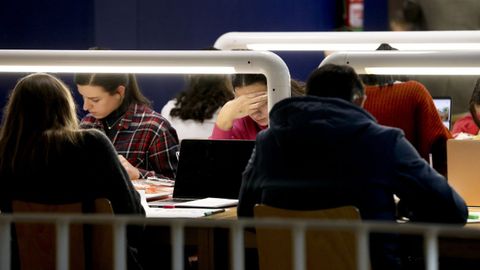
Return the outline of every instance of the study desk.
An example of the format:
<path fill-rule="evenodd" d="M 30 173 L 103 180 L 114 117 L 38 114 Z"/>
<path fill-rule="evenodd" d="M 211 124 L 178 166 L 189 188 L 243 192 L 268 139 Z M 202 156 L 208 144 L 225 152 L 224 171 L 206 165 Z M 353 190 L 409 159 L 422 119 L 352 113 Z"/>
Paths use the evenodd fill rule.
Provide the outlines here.
<path fill-rule="evenodd" d="M 198 259 L 193 267 L 188 267 L 188 261 L 185 262 L 185 269 L 197 269 L 201 270 L 206 269 L 231 269 L 230 246 L 230 235 L 228 229 L 222 228 L 189 228 L 185 229 L 185 236 L 186 256 L 192 255 Z M 468 239 L 449 237 L 439 237 L 439 252 L 441 269 L 476 269 L 480 264 L 480 239 Z M 255 234 L 250 231 L 245 231 L 245 248 L 249 251 L 245 253 L 246 259 L 245 265 L 247 269 L 255 269 L 256 259 L 256 241 Z M 227 208 L 225 212 L 220 213 L 202 218 L 218 220 L 220 219 L 237 220 L 237 210 L 235 206 L 231 208 Z M 167 229 L 159 236 L 154 239 L 163 239 L 162 242 L 170 241 L 169 229 Z M 480 223 L 470 223 L 465 226 L 480 229 Z M 150 255 L 156 258 L 155 262 L 159 262 L 158 251 Z M 422 245 L 419 243 L 418 251 L 422 253 Z M 164 259 L 170 260 L 170 252 Z M 146 269 L 158 269 L 158 264 L 154 267 Z"/>
<path fill-rule="evenodd" d="M 461 269 L 470 270 L 479 268 L 480 264 L 480 239 L 468 238 L 444 237 L 439 237 L 439 242 L 440 269 Z M 255 234 L 250 231 L 245 231 L 245 248 L 250 250 L 256 252 L 256 241 Z M 236 207 L 224 212 L 208 218 L 217 219 L 237 219 Z M 472 228 L 476 228 L 480 229 L 480 223 L 468 223 L 465 227 Z M 228 239 L 221 243 L 224 249 L 229 250 L 228 233 L 225 238 Z M 252 263 L 256 262 L 246 262 L 246 269 L 252 269 Z M 209 250 L 214 253 L 218 253 L 219 247 L 215 247 Z M 212 264 L 217 254 L 209 254 Z M 420 243 L 419 250 L 423 253 L 423 247 Z M 212 237 L 218 237 L 218 235 L 212 235 Z M 206 270 L 211 268 L 202 268 Z M 227 252 L 227 257 L 230 257 Z M 218 239 L 216 243 L 218 245 Z M 246 252 L 246 258 L 248 255 Z"/>
<path fill-rule="evenodd" d="M 190 227 L 185 227 L 185 243 L 184 248 L 186 260 L 184 261 L 185 269 L 211 270 L 218 269 L 229 269 L 229 233 L 228 229 L 222 228 L 208 228 L 204 227 L 200 228 Z M 171 246 L 170 239 L 171 236 L 169 227 L 147 226 L 145 229 L 145 237 L 143 246 L 139 253 L 142 254 L 142 259 L 145 265 L 145 270 L 154 269 L 171 269 Z M 228 208 L 223 212 L 203 217 L 201 219 L 229 219 L 233 220 L 237 219 L 236 207 Z"/>

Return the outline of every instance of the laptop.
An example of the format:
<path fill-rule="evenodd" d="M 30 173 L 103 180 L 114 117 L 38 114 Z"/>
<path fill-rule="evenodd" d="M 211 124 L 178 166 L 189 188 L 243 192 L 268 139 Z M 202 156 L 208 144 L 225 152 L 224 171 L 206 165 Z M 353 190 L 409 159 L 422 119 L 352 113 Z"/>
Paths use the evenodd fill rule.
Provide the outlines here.
<path fill-rule="evenodd" d="M 449 184 L 461 195 L 469 207 L 480 207 L 480 187 L 478 167 L 478 162 L 480 159 L 480 141 L 476 140 L 454 140 L 452 139 L 447 141 L 447 158 L 448 180 Z"/>
<path fill-rule="evenodd" d="M 217 198 L 234 199 L 238 199 L 242 178 L 243 172 L 251 156 L 255 144 L 255 140 L 217 140 L 195 139 L 183 139 L 180 144 L 179 161 L 177 169 L 177 173 L 173 190 L 172 199 L 153 202 L 149 203 L 150 206 L 155 207 L 173 206 L 177 203 L 194 200 L 212 197 Z"/>
<path fill-rule="evenodd" d="M 451 97 L 433 97 L 433 100 L 435 105 L 444 125 L 450 130 L 451 128 L 451 115 L 452 101 Z"/>

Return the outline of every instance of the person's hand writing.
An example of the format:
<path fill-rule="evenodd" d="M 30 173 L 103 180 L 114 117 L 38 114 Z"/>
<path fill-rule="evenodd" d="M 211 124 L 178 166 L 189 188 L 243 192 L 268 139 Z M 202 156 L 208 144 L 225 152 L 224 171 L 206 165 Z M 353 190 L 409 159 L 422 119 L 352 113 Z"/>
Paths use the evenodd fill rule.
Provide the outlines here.
<path fill-rule="evenodd" d="M 234 120 L 240 118 L 250 115 L 254 113 L 264 106 L 267 102 L 267 94 L 264 92 L 256 92 L 239 96 L 232 100 L 231 100 L 224 104 L 218 115 L 216 123 L 219 128 L 223 130 L 227 130 L 232 128 Z"/>
<path fill-rule="evenodd" d="M 124 167 L 128 174 L 131 180 L 135 180 L 140 178 L 140 174 L 139 170 L 130 163 L 124 156 L 120 155 L 118 155 L 118 157 L 123 167 Z"/>

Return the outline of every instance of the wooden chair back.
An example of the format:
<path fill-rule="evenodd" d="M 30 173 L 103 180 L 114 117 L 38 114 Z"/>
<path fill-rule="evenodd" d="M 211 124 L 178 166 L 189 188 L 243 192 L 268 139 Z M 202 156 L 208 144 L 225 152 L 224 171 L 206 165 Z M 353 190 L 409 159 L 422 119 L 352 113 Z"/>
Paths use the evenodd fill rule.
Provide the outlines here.
<path fill-rule="evenodd" d="M 97 269 L 113 269 L 113 229 L 111 225 L 93 225 L 71 224 L 69 232 L 70 237 L 69 246 L 69 269 L 74 270 Z M 47 223 L 24 223 L 16 222 L 15 229 L 20 265 L 20 270 L 44 270 L 56 268 L 56 233 L 55 224 Z M 63 204 L 43 204 L 16 200 L 12 202 L 12 209 L 13 213 L 53 213 L 66 214 L 90 212 L 92 213 L 113 214 L 113 210 L 110 201 L 104 198 L 94 200 L 93 205 L 89 205 L 89 210 L 85 212 L 86 206 L 81 203 Z"/>
<path fill-rule="evenodd" d="M 306 265 L 307 269 L 323 270 L 327 269 L 344 270 L 351 270 L 356 269 L 356 239 L 355 234 L 351 231 L 327 230 L 318 230 L 308 229 L 305 236 L 306 242 Z M 262 227 L 256 227 L 256 234 L 260 270 L 288 270 L 293 269 L 292 240 L 292 234 L 290 229 L 277 229 Z M 361 219 L 358 209 L 352 206 L 347 206 L 336 208 L 310 211 L 290 210 L 277 208 L 264 205 L 256 205 L 254 209 L 254 214 L 255 218 L 279 218 L 345 220 L 359 220 Z"/>

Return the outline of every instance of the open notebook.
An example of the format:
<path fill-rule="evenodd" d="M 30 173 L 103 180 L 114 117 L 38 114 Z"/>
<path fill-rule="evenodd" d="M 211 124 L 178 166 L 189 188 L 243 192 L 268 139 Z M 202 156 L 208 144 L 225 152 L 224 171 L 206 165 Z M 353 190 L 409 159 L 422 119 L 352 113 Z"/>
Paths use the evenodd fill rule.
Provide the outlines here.
<path fill-rule="evenodd" d="M 173 191 L 172 199 L 168 200 L 151 202 L 149 206 L 155 206 L 162 207 L 166 205 L 175 205 L 180 202 L 208 198 L 238 199 L 239 192 L 242 179 L 242 174 L 250 158 L 254 147 L 255 141 L 247 140 L 214 140 L 192 139 L 185 139 L 181 141 L 179 159 L 175 184 Z M 224 207 L 220 205 L 226 202 L 220 200 L 218 204 L 213 204 L 208 207 Z M 192 208 L 192 203 L 186 205 Z"/>

